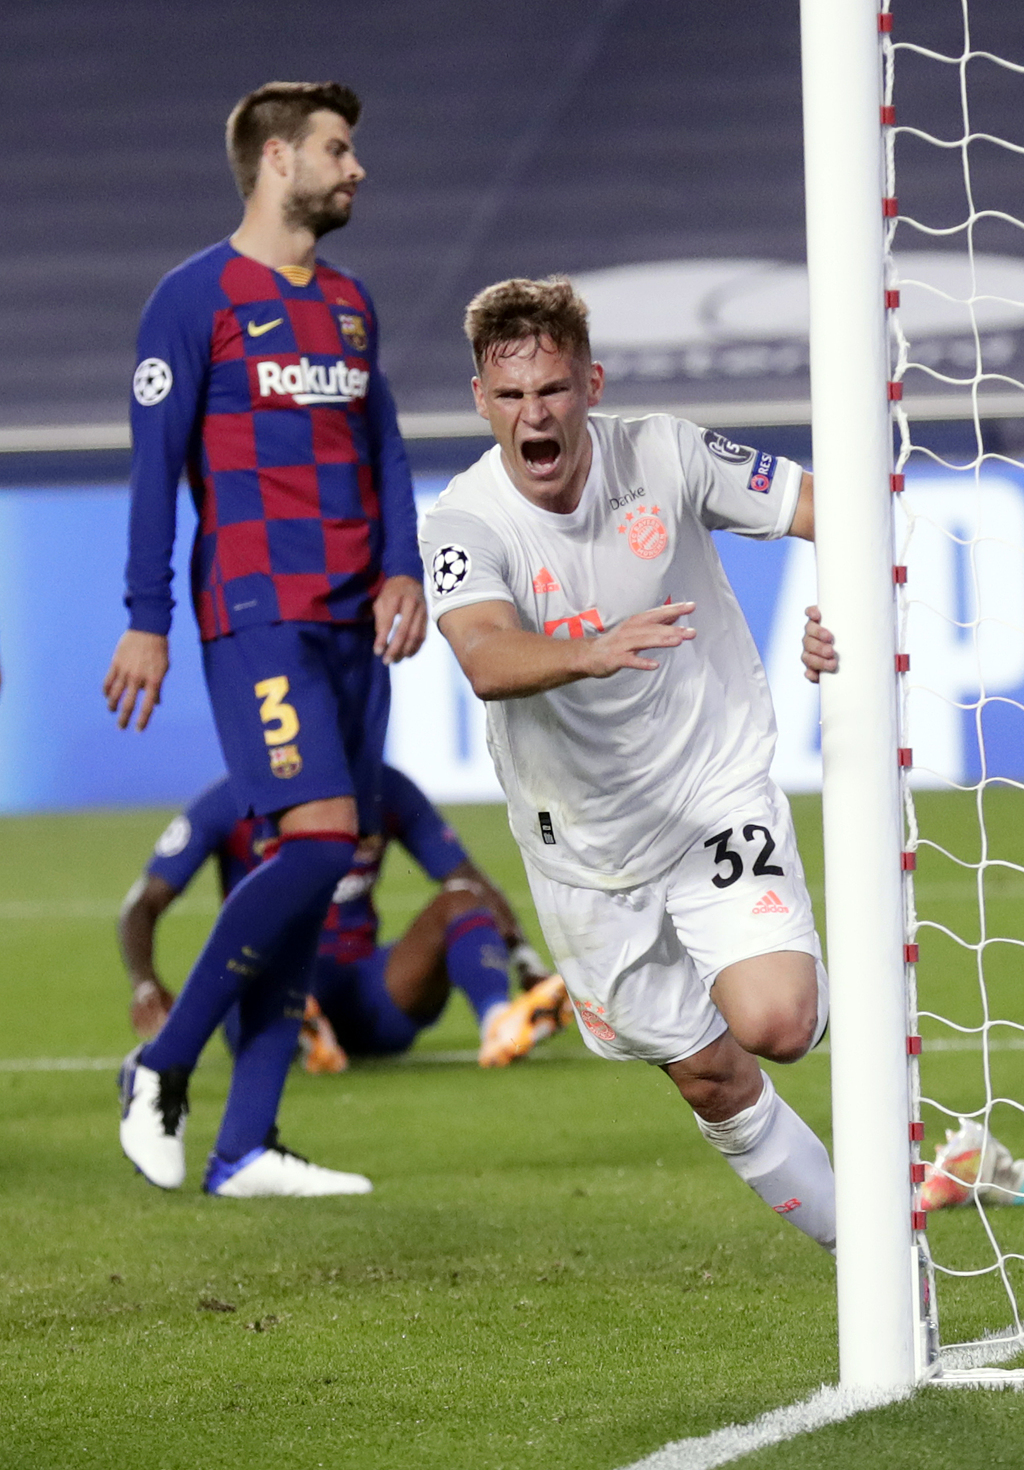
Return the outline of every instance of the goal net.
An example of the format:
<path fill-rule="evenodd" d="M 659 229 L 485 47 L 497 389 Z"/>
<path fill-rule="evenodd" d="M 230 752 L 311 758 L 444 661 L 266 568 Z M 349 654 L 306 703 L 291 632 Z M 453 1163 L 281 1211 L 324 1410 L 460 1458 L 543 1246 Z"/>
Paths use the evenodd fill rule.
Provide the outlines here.
<path fill-rule="evenodd" d="M 904 19 L 884 6 L 879 20 L 883 67 L 884 219 L 893 416 L 896 430 L 894 572 L 898 611 L 897 651 L 905 838 L 903 851 L 914 1226 L 924 1260 L 932 1341 L 917 1365 L 938 1383 L 1024 1381 L 996 1365 L 1024 1353 L 1024 915 L 1024 460 L 1005 422 L 1024 413 L 1021 349 L 1024 344 L 1024 223 L 998 191 L 1000 153 L 1024 162 L 1024 61 L 994 54 L 972 43 L 969 0 L 954 0 L 945 11 Z"/>

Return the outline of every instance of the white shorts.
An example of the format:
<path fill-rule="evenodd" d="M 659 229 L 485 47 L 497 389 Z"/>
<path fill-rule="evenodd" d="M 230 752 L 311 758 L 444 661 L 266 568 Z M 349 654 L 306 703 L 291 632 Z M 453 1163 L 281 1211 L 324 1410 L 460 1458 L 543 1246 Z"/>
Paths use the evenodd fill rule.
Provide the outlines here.
<path fill-rule="evenodd" d="M 820 949 L 787 799 L 771 784 L 765 792 L 711 825 L 706 838 L 698 839 L 669 870 L 650 883 L 615 892 L 567 885 L 544 876 L 526 859 L 527 872 L 542 931 L 572 998 L 583 1039 L 591 1050 L 610 1059 L 642 1059 L 658 1065 L 688 1057 L 717 1039 L 728 1027 L 708 994 L 719 972 L 729 965 L 765 953 L 792 949 L 817 958 L 820 988 L 825 986 Z"/>

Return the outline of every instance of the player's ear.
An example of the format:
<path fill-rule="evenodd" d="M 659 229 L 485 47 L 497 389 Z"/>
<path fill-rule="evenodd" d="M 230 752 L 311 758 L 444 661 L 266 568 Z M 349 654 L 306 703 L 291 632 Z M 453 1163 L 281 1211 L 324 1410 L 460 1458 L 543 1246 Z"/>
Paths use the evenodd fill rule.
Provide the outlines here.
<path fill-rule="evenodd" d="M 476 409 L 479 415 L 488 420 L 489 418 L 483 386 L 479 377 L 474 375 L 471 383 Z"/>
<path fill-rule="evenodd" d="M 598 362 L 592 362 L 589 369 L 588 382 L 588 407 L 596 407 L 602 399 L 605 383 L 605 375 L 603 365 Z"/>
<path fill-rule="evenodd" d="M 272 137 L 266 141 L 263 147 L 261 158 L 261 173 L 266 169 L 283 179 L 288 176 L 294 151 L 293 147 L 282 139 Z"/>

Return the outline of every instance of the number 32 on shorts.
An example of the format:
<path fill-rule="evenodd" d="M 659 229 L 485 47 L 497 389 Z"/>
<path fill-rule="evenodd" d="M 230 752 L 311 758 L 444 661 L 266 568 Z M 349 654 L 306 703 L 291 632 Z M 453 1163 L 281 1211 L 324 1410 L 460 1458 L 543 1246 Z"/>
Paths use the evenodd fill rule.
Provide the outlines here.
<path fill-rule="evenodd" d="M 739 880 L 744 870 L 743 856 L 729 845 L 733 836 L 733 828 L 728 828 L 704 841 L 704 848 L 714 848 L 714 864 L 719 867 L 725 866 L 727 870 L 713 874 L 711 881 L 716 888 L 726 889 Z M 768 862 L 777 845 L 766 826 L 749 822 L 742 828 L 742 836 L 746 845 L 757 844 L 758 849 L 751 870 L 755 876 L 784 876 L 784 870 L 781 866 Z"/>
<path fill-rule="evenodd" d="M 267 746 L 278 746 L 292 741 L 300 730 L 300 721 L 293 706 L 283 701 L 289 690 L 289 682 L 287 676 L 275 676 L 254 684 L 254 693 L 260 701 L 260 718 L 264 726 L 264 738 Z"/>

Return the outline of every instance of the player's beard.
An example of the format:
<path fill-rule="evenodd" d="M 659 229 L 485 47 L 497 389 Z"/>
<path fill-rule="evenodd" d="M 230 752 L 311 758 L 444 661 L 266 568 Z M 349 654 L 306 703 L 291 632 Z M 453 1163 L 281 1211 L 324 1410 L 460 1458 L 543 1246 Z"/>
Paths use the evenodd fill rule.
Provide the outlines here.
<path fill-rule="evenodd" d="M 339 194 L 337 188 L 327 191 L 304 188 L 300 180 L 295 186 L 283 206 L 283 218 L 288 228 L 309 230 L 316 240 L 332 230 L 342 227 L 348 222 L 351 211 L 351 196 L 346 193 Z"/>

